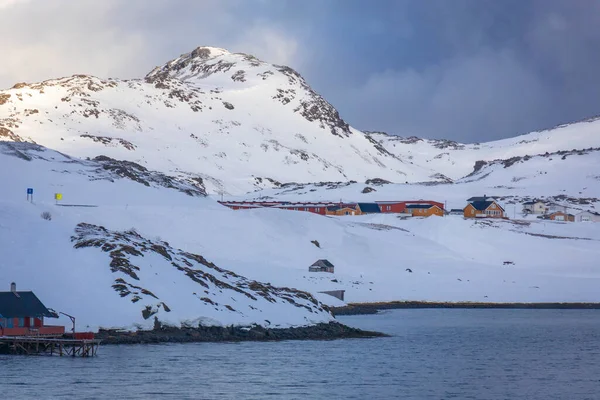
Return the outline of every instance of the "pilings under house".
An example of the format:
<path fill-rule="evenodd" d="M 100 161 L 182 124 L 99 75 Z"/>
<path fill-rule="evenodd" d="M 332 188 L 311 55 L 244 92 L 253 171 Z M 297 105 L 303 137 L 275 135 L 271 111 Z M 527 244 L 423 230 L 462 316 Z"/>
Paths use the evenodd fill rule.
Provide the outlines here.
<path fill-rule="evenodd" d="M 38 355 L 81 357 L 92 357 L 97 356 L 97 354 L 101 340 L 95 339 L 70 339 L 43 337 L 27 336 L 0 336 L 0 354 Z"/>

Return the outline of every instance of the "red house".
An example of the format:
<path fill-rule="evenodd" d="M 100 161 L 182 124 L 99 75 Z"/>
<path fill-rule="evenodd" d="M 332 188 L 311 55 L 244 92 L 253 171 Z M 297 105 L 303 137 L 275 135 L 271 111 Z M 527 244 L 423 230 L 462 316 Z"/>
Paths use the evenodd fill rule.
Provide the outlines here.
<path fill-rule="evenodd" d="M 406 203 L 401 201 L 377 201 L 374 203 L 378 204 L 382 213 L 404 213 L 406 209 Z"/>
<path fill-rule="evenodd" d="M 313 213 L 321 215 L 326 215 L 327 207 L 332 205 L 334 203 L 316 203 L 305 202 L 301 203 L 297 203 L 281 204 L 273 207 L 280 209 L 298 211 L 304 211 Z"/>
<path fill-rule="evenodd" d="M 16 291 L 16 284 L 11 282 L 11 290 L 7 292 L 0 292 L 0 336 L 32 336 L 36 335 L 49 336 L 62 336 L 65 332 L 64 326 L 50 326 L 44 325 L 44 317 L 53 318 L 58 318 L 57 314 L 47 309 L 32 291 Z"/>
<path fill-rule="evenodd" d="M 427 204 L 432 206 L 436 206 L 442 210 L 444 210 L 444 205 L 443 203 L 430 200 L 408 200 L 406 201 L 376 201 L 380 208 L 382 213 L 407 213 L 407 205 L 414 205 L 418 204 L 420 205 Z"/>

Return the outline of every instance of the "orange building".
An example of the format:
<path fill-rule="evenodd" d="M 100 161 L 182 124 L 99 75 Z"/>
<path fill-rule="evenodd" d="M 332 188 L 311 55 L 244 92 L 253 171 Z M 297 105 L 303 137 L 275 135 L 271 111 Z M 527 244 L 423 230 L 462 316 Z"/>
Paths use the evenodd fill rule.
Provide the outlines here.
<path fill-rule="evenodd" d="M 428 204 L 410 204 L 406 206 L 406 212 L 410 213 L 414 217 L 419 216 L 423 217 L 427 217 L 432 215 L 443 216 L 444 214 L 443 209 L 436 205 Z"/>
<path fill-rule="evenodd" d="M 463 210 L 463 214 L 465 218 L 505 218 L 505 210 L 497 203 L 493 200 L 479 200 L 470 202 Z"/>
<path fill-rule="evenodd" d="M 561 211 L 558 211 L 548 215 L 549 220 L 568 222 L 574 222 L 575 220 L 575 216 L 571 214 L 565 213 Z"/>

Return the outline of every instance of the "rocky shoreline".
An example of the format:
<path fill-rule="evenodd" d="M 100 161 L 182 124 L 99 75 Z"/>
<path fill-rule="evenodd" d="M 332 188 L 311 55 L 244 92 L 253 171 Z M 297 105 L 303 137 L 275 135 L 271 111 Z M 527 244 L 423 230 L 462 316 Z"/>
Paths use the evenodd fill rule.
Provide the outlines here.
<path fill-rule="evenodd" d="M 213 342 L 269 341 L 296 340 L 326 340 L 356 338 L 373 338 L 390 336 L 379 332 L 366 331 L 346 326 L 337 322 L 330 322 L 305 327 L 285 328 L 265 328 L 260 326 L 246 327 L 237 327 L 233 326 L 225 327 L 214 326 L 180 327 L 159 326 L 151 330 L 143 330 L 132 332 L 127 331 L 109 330 L 100 329 L 94 338 L 102 340 L 102 344 L 135 344 L 168 343 Z"/>
<path fill-rule="evenodd" d="M 332 314 L 336 316 L 345 315 L 353 315 L 376 314 L 381 310 L 398 309 L 452 308 L 469 309 L 569 309 L 600 309 L 600 303 L 495 303 L 473 302 L 435 302 L 413 301 L 396 301 L 392 302 L 364 303 L 351 303 L 346 306 L 340 307 L 330 307 Z"/>

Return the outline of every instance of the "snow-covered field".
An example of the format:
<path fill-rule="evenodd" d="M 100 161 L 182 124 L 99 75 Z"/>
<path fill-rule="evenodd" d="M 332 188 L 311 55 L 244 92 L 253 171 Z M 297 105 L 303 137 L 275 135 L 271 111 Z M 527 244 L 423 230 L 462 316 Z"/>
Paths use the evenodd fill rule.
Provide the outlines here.
<path fill-rule="evenodd" d="M 19 84 L 0 95 L 0 144 L 0 283 L 16 282 L 19 290 L 33 290 L 47 306 L 76 316 L 80 328 L 152 326 L 154 316 L 167 323 L 297 326 L 333 319 L 317 300 L 332 306 L 344 303 L 320 291 L 344 289 L 347 302 L 407 300 L 508 302 L 600 302 L 600 224 L 552 222 L 520 217 L 521 201 L 540 198 L 564 204 L 573 212 L 600 208 L 600 120 L 591 120 L 495 142 L 465 145 L 447 141 L 397 137 L 354 130 L 290 68 L 268 64 L 249 56 L 212 48 L 200 48 L 152 71 L 144 80 L 123 81 L 78 76 L 32 84 Z M 226 200 L 265 198 L 295 201 L 320 200 L 368 201 L 429 199 L 445 202 L 448 209 L 464 207 L 469 196 L 498 196 L 511 221 L 466 220 L 459 216 L 401 219 L 392 214 L 351 217 L 326 217 L 303 212 L 268 209 L 233 211 L 216 203 L 222 191 Z M 320 258 L 334 263 L 336 273 L 308 273 L 308 266 Z M 26 188 L 34 188 L 34 203 L 26 201 Z M 62 206 L 55 204 L 54 193 L 63 193 Z M 40 217 L 45 211 L 51 214 L 51 221 Z"/>

